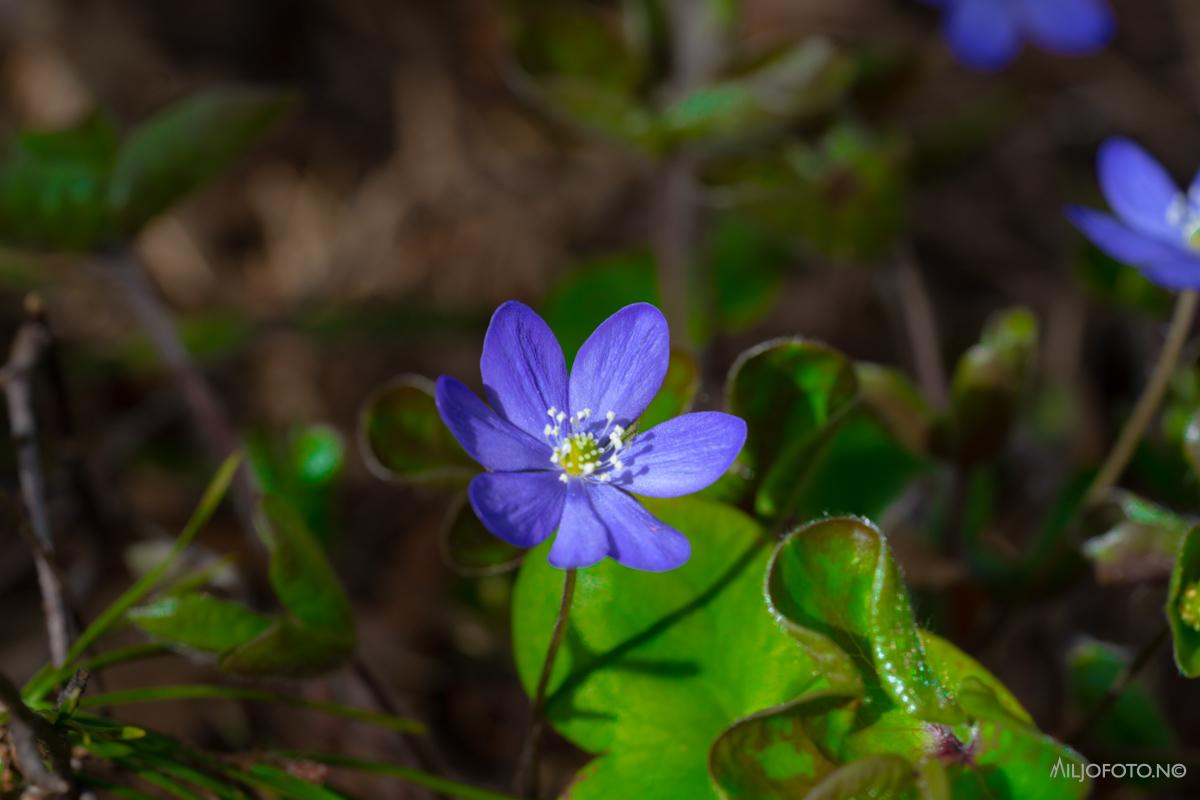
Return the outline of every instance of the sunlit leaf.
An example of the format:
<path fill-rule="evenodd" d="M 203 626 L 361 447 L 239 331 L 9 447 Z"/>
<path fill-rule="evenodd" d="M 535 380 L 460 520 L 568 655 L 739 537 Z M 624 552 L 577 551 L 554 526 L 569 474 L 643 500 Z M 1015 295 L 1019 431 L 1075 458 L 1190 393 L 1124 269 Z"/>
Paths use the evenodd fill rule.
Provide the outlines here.
<path fill-rule="evenodd" d="M 789 535 L 773 555 L 767 582 L 768 595 L 775 610 L 794 627 L 825 636 L 860 663 L 861 671 L 878 673 L 880 686 L 892 703 L 919 719 L 953 724 L 962 721 L 962 713 L 929 665 L 903 582 L 880 531 L 857 518 L 835 518 L 812 523 Z"/>
<path fill-rule="evenodd" d="M 570 622 L 549 686 L 546 715 L 557 730 L 585 751 L 601 755 L 586 768 L 571 790 L 574 799 L 623 797 L 686 797 L 692 800 L 717 797 L 707 773 L 706 754 L 717 736 L 739 718 L 795 698 L 815 677 L 808 659 L 772 618 L 762 601 L 762 580 L 767 555 L 761 529 L 741 513 L 718 504 L 688 499 L 646 503 L 652 512 L 690 537 L 696 545 L 689 563 L 663 575 L 635 571 L 608 561 L 580 572 Z M 563 573 L 546 563 L 547 544 L 529 553 L 519 575 L 513 599 L 514 652 L 523 684 L 531 691 L 537 682 L 563 586 Z"/>
<path fill-rule="evenodd" d="M 235 603 L 205 594 L 193 593 L 180 596 L 168 596 L 131 610 L 128 615 L 130 620 L 142 630 L 154 637 L 172 644 L 208 653 L 219 653 L 237 646 L 261 634 L 271 627 L 272 620 Z"/>

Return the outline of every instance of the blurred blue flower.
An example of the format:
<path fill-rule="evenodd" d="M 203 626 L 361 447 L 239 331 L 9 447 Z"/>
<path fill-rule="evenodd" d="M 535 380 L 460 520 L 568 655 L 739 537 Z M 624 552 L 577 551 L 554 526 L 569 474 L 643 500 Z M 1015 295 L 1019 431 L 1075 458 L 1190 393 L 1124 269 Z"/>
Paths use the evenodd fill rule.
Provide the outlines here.
<path fill-rule="evenodd" d="M 1107 0 L 922 0 L 945 9 L 944 32 L 952 50 L 961 61 L 979 70 L 992 71 L 1002 68 L 1014 60 L 1026 38 L 1051 52 L 1066 55 L 1084 54 L 1100 48 L 1110 40 L 1115 30 L 1115 21 Z"/>
<path fill-rule="evenodd" d="M 1138 145 L 1126 139 L 1116 138 L 1105 143 L 1099 151 L 1098 170 L 1102 191 L 1116 216 L 1082 207 L 1072 206 L 1067 209 L 1068 219 L 1095 244 L 1115 259 L 1136 267 L 1154 282 L 1171 289 L 1200 289 L 1200 174 L 1196 177 L 1185 195 L 1157 161 Z"/>
<path fill-rule="evenodd" d="M 630 305 L 613 314 L 595 330 L 580 349 L 569 377 L 560 346 L 547 324 L 526 305 L 509 301 L 496 310 L 484 339 L 481 370 L 488 406 L 456 379 L 442 375 L 436 385 L 436 403 L 442 419 L 466 451 L 489 471 L 475 477 L 468 488 L 469 500 L 480 520 L 496 536 L 518 547 L 533 547 L 559 530 L 549 554 L 550 563 L 563 569 L 587 567 L 608 556 L 633 569 L 664 572 L 684 564 L 691 554 L 688 539 L 647 512 L 631 494 L 673 498 L 695 492 L 716 481 L 737 457 L 746 437 L 746 425 L 740 418 L 717 412 L 688 413 L 632 436 L 631 426 L 661 388 L 669 363 L 669 331 L 662 313 L 649 304 Z"/>

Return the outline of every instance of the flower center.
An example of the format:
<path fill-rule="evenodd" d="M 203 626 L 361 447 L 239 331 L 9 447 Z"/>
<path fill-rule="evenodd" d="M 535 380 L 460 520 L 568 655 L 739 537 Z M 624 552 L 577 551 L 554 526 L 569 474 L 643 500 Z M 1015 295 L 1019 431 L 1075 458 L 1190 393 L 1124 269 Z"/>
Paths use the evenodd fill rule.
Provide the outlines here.
<path fill-rule="evenodd" d="M 581 478 L 604 482 L 610 481 L 625 467 L 618 455 L 624 444 L 622 438 L 626 432 L 622 426 L 614 424 L 615 412 L 607 412 L 604 425 L 588 423 L 592 414 L 591 409 L 586 408 L 572 415 L 552 407 L 546 411 L 551 421 L 544 427 L 544 434 L 552 449 L 550 461 L 561 470 L 560 480 L 567 482 L 572 478 Z"/>
<path fill-rule="evenodd" d="M 1177 194 L 1168 208 L 1167 213 L 1167 220 L 1170 225 L 1180 232 L 1186 246 L 1191 249 L 1200 251 L 1200 189 L 1193 188 L 1187 195 Z"/>

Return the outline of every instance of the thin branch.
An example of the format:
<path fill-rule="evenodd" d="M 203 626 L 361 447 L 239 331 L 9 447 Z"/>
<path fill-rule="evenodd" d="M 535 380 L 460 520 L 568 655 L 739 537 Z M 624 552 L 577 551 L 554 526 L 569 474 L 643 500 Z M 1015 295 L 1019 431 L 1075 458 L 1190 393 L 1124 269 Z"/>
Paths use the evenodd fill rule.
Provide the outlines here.
<path fill-rule="evenodd" d="M 688 301 L 694 276 L 690 274 L 697 261 L 695 252 L 701 196 L 697 174 L 698 156 L 685 147 L 669 155 L 656 174 L 653 205 L 654 234 L 652 240 L 664 313 L 670 324 L 676 340 L 689 348 Z M 718 33 L 712 5 L 691 0 L 669 0 L 665 8 L 670 34 L 672 53 L 671 73 L 665 88 L 666 100 L 674 100 L 703 84 L 716 68 L 723 56 L 723 43 Z M 708 282 L 695 280 L 700 286 Z"/>
<path fill-rule="evenodd" d="M 895 287 L 899 298 L 899 311 L 904 323 L 911 350 L 918 381 L 929 401 L 938 407 L 944 407 L 948 400 L 948 383 L 942 359 L 936 323 L 932 306 L 924 280 L 911 252 L 906 249 L 897 254 L 894 264 Z"/>
<path fill-rule="evenodd" d="M 535 797 L 537 792 L 537 766 L 541 736 L 544 725 L 544 709 L 549 683 L 566 628 L 575 591 L 577 570 L 569 569 L 565 574 L 562 598 L 535 693 L 531 702 L 529 723 L 518 763 L 515 784 L 517 795 L 530 798 Z"/>
<path fill-rule="evenodd" d="M 53 726 L 43 717 L 30 709 L 25 705 L 17 688 L 8 677 L 0 673 L 0 701 L 7 710 L 9 717 L 7 726 L 14 760 L 26 782 L 32 787 L 50 796 L 65 795 L 71 791 L 71 786 L 65 775 L 69 774 L 69 760 L 64 743 Z M 43 747 L 49 755 L 52 767 L 47 767 L 42 756 Z"/>
<path fill-rule="evenodd" d="M 215 392 L 185 347 L 170 313 L 131 251 L 123 248 L 103 259 L 102 269 L 120 288 L 128 304 L 174 379 L 198 428 L 198 435 L 215 463 L 219 463 L 240 447 L 239 441 Z M 255 489 L 247 469 L 243 464 L 231 488 L 231 495 L 243 532 L 250 541 L 257 542 L 254 520 Z"/>
<path fill-rule="evenodd" d="M 1150 378 L 1117 441 L 1088 490 L 1083 503 L 1084 509 L 1099 502 L 1118 480 L 1132 457 L 1137 446 L 1159 406 L 1172 377 L 1195 316 L 1199 294 L 1195 291 L 1185 291 L 1178 295 L 1167 336 Z"/>
<path fill-rule="evenodd" d="M 16 451 L 20 489 L 31 534 L 31 546 L 42 596 L 51 659 L 55 666 L 61 666 L 65 661 L 70 644 L 70 614 L 61 577 L 54 563 L 54 545 L 38 442 L 36 417 L 34 412 L 32 378 L 39 360 L 50 340 L 41 319 L 41 300 L 31 295 L 26 301 L 27 320 L 18 331 L 11 348 L 9 360 L 1 372 L 7 403 L 10 428 Z"/>

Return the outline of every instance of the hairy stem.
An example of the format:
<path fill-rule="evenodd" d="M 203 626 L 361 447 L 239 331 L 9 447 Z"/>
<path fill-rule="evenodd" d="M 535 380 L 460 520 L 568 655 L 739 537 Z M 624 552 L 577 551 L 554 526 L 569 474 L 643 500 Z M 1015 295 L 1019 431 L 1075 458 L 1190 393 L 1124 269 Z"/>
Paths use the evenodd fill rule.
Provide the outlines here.
<path fill-rule="evenodd" d="M 1199 295 L 1195 290 L 1179 293 L 1166 339 L 1148 382 L 1137 402 L 1129 419 L 1085 496 L 1083 504 L 1085 508 L 1099 502 L 1120 477 L 1127 465 L 1159 406 L 1169 384 L 1194 319 Z"/>
<path fill-rule="evenodd" d="M 548 686 L 567 625 L 576 585 L 577 570 L 571 569 L 566 571 L 561 602 L 535 693 L 531 701 L 529 721 L 517 769 L 515 784 L 517 795 L 528 798 L 536 797 L 537 783 L 536 777 L 538 754 L 541 735 L 544 724 L 543 714 Z"/>

